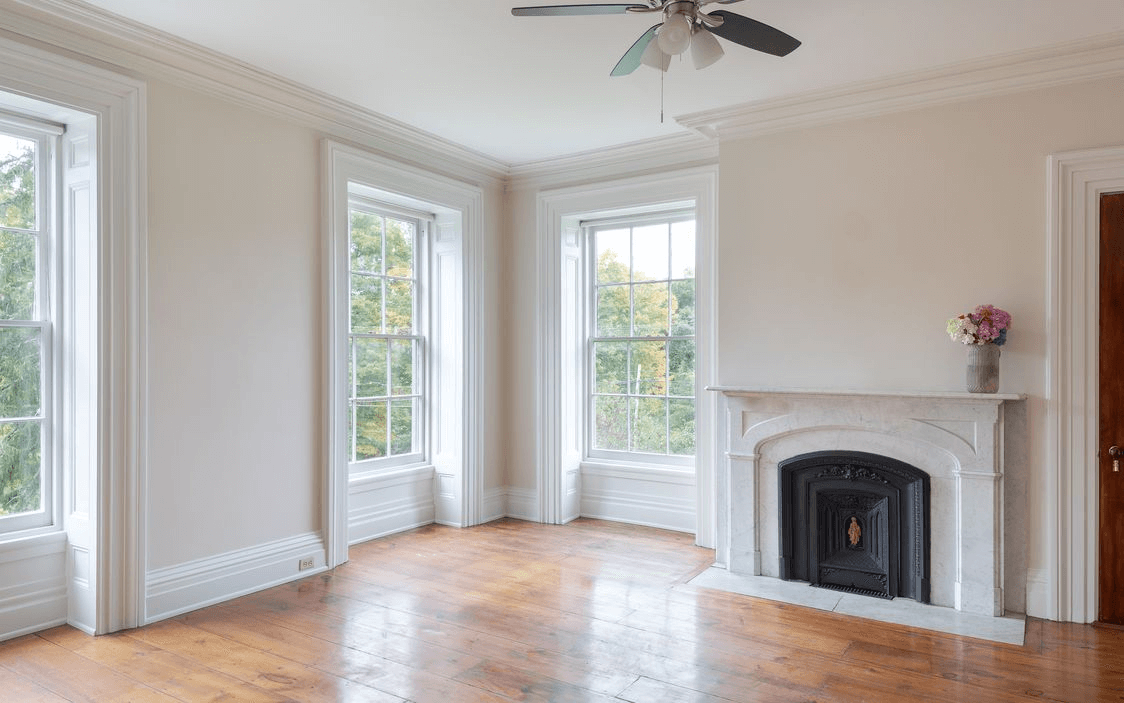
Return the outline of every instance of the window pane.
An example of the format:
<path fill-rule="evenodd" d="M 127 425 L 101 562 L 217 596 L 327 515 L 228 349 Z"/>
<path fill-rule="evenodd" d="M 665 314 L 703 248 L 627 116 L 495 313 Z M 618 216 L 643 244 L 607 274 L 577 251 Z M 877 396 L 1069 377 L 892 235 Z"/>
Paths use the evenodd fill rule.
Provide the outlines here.
<path fill-rule="evenodd" d="M 391 455 L 409 454 L 413 449 L 413 435 L 414 399 L 391 401 Z"/>
<path fill-rule="evenodd" d="M 695 221 L 685 221 L 671 224 L 671 278 L 695 278 Z"/>
<path fill-rule="evenodd" d="M 387 334 L 413 334 L 414 294 L 413 282 L 397 280 L 387 280 L 386 324 Z"/>
<path fill-rule="evenodd" d="M 40 350 L 40 330 L 36 328 L 0 328 L 0 417 L 8 418 L 31 417 L 39 415 L 41 395 L 40 390 L 41 361 Z M 0 464 L 0 481 L 4 466 Z"/>
<path fill-rule="evenodd" d="M 694 397 L 695 372 L 695 346 L 693 340 L 670 340 L 668 344 L 669 395 Z"/>
<path fill-rule="evenodd" d="M 671 328 L 670 335 L 675 336 L 691 336 L 695 334 L 695 289 L 693 280 L 682 280 L 670 282 Z"/>
<path fill-rule="evenodd" d="M 383 217 L 359 211 L 352 210 L 350 214 L 350 265 L 352 270 L 378 274 L 382 274 L 382 235 Z"/>
<path fill-rule="evenodd" d="M 7 135 L 0 134 L 0 226 L 24 229 L 32 229 L 36 227 L 35 183 L 36 142 Z"/>
<path fill-rule="evenodd" d="M 373 397 L 387 396 L 387 341 L 382 339 L 355 338 L 353 345 L 354 355 L 353 364 L 355 375 L 354 398 Z"/>
<path fill-rule="evenodd" d="M 630 398 L 633 427 L 632 450 L 637 452 L 666 453 L 667 449 L 666 441 L 667 433 L 666 401 L 662 398 Z"/>
<path fill-rule="evenodd" d="M 11 515 L 41 510 L 41 430 L 39 422 L 22 422 L 18 423 L 0 423 L 0 515 Z"/>
<path fill-rule="evenodd" d="M 594 347 L 594 389 L 596 393 L 623 394 L 628 393 L 628 342 L 595 342 Z"/>
<path fill-rule="evenodd" d="M 629 336 L 630 322 L 629 285 L 619 285 L 597 288 L 596 314 L 597 320 L 596 336 Z"/>
<path fill-rule="evenodd" d="M 414 340 L 391 340 L 391 395 L 409 395 L 414 393 Z"/>
<path fill-rule="evenodd" d="M 358 404 L 356 408 L 355 433 L 355 459 L 358 461 L 386 456 L 387 444 L 387 407 L 385 402 Z"/>
<path fill-rule="evenodd" d="M 0 319 L 13 320 L 32 320 L 34 313 L 35 280 L 37 237 L 31 234 L 6 231 L 0 231 Z"/>
<path fill-rule="evenodd" d="M 594 396 L 594 418 L 593 447 L 599 449 L 628 451 L 628 398 L 619 396 Z"/>
<path fill-rule="evenodd" d="M 631 355 L 630 370 L 631 392 L 635 394 L 650 395 L 664 395 L 666 390 L 667 367 L 666 350 L 666 343 L 662 341 L 631 342 Z"/>
<path fill-rule="evenodd" d="M 669 268 L 668 225 L 664 224 L 636 227 L 633 231 L 632 251 L 633 281 L 667 280 Z"/>
<path fill-rule="evenodd" d="M 695 451 L 695 400 L 677 399 L 670 399 L 668 403 L 669 407 L 669 453 L 677 455 L 693 455 Z"/>
<path fill-rule="evenodd" d="M 351 277 L 351 331 L 357 333 L 382 333 L 382 278 L 352 273 Z"/>
<path fill-rule="evenodd" d="M 387 236 L 386 241 L 386 271 L 387 275 L 399 277 L 413 277 L 414 242 L 415 236 L 415 225 L 411 222 L 387 218 L 386 223 Z"/>
<path fill-rule="evenodd" d="M 626 283 L 630 281 L 629 264 L 630 266 L 629 229 L 599 231 L 595 233 L 596 265 L 596 281 L 598 285 L 609 283 Z"/>
<path fill-rule="evenodd" d="M 668 326 L 668 286 L 667 282 L 639 284 L 633 286 L 633 336 L 663 336 L 667 334 Z"/>

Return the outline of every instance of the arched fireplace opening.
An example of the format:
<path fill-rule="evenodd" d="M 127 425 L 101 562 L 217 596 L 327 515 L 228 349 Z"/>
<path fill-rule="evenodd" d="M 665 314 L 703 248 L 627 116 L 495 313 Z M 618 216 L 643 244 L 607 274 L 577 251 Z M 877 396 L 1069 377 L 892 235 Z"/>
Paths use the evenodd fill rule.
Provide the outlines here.
<path fill-rule="evenodd" d="M 779 463 L 781 555 L 780 570 L 782 579 L 807 581 L 814 585 L 885 598 L 906 597 L 922 603 L 930 603 L 930 528 L 929 521 L 930 483 L 927 473 L 890 457 L 854 451 L 825 451 L 799 455 Z"/>

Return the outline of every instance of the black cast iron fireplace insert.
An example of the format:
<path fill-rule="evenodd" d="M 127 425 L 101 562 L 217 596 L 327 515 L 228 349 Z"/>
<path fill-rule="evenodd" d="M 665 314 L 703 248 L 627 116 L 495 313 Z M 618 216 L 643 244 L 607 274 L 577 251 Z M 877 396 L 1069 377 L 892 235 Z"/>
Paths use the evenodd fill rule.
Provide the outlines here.
<path fill-rule="evenodd" d="M 779 463 L 781 556 L 780 569 L 782 579 L 806 581 L 815 585 L 885 598 L 908 597 L 922 603 L 930 603 L 929 520 L 930 484 L 928 474 L 906 463 L 880 455 L 850 451 L 828 451 L 800 455 Z"/>

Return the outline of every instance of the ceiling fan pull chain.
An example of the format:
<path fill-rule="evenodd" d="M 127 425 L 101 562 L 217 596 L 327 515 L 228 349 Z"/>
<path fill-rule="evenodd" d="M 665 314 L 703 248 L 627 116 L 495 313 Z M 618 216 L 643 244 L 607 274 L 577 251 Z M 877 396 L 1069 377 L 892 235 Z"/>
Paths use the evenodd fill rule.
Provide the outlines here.
<path fill-rule="evenodd" d="M 665 72 L 660 70 L 660 81 L 661 85 L 660 100 L 660 125 L 664 124 L 664 109 L 665 105 L 664 88 L 664 82 Z"/>

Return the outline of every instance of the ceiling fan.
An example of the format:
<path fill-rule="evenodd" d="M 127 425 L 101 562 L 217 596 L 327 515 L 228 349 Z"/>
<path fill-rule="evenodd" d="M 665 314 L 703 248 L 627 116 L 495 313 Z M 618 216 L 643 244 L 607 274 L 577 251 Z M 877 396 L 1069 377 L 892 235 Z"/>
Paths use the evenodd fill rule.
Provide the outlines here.
<path fill-rule="evenodd" d="M 629 75 L 642 64 L 667 72 L 672 55 L 681 54 L 690 48 L 695 69 L 700 69 L 713 64 L 725 53 L 714 35 L 758 51 L 784 57 L 801 45 L 800 41 L 775 28 L 744 16 L 723 10 L 703 12 L 702 7 L 712 4 L 731 4 L 741 0 L 646 0 L 647 4 L 579 4 L 512 8 L 514 16 L 560 16 L 641 13 L 663 13 L 663 21 L 649 28 L 626 52 L 611 71 L 612 76 Z"/>

